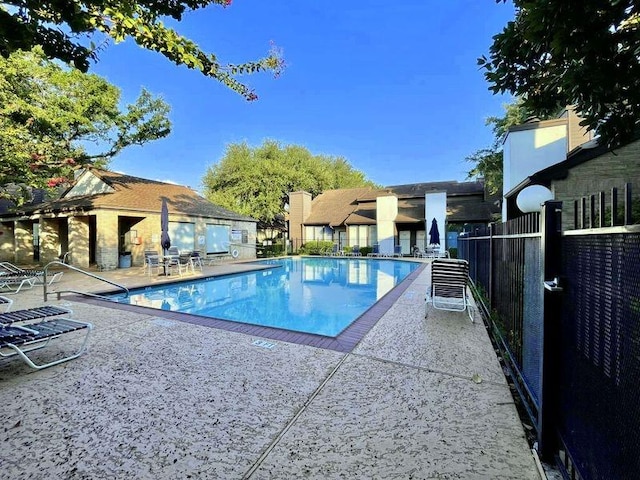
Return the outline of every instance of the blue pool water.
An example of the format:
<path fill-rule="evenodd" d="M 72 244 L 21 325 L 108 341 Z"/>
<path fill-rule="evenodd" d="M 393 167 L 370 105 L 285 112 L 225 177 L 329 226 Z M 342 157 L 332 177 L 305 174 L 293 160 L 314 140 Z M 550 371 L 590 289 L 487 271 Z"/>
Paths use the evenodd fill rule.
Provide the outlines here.
<path fill-rule="evenodd" d="M 131 291 L 129 296 L 116 295 L 112 297 L 119 302 L 210 317 L 244 323 L 335 337 L 421 264 L 421 263 L 391 260 L 305 257 L 262 261 L 274 267 L 269 269 L 152 287 Z"/>

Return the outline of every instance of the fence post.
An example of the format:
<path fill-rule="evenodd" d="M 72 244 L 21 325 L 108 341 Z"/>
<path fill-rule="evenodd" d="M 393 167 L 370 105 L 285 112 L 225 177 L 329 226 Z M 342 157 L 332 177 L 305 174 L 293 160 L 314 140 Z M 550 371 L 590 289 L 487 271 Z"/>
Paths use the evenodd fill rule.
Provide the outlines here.
<path fill-rule="evenodd" d="M 538 452 L 543 460 L 552 461 L 557 451 L 557 437 L 559 393 L 559 370 L 562 344 L 560 340 L 561 332 L 562 283 L 559 278 L 562 272 L 561 227 L 562 202 L 554 201 L 549 201 L 544 204 L 540 218 L 542 243 L 541 248 L 544 285 L 542 339 L 542 358 L 540 363 L 541 375 L 541 390 L 538 413 Z"/>
<path fill-rule="evenodd" d="M 490 306 L 494 305 L 493 290 L 493 269 L 494 271 L 493 246 L 494 225 L 492 222 L 489 226 L 489 257 L 488 288 L 488 297 Z"/>

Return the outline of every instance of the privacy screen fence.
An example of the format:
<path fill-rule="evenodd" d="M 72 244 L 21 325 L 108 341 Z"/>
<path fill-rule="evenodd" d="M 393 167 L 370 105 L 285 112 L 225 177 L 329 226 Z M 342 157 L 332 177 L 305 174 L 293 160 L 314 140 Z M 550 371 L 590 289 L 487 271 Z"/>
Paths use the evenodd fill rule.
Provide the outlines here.
<path fill-rule="evenodd" d="M 485 302 L 487 324 L 500 349 L 537 435 L 539 453 L 548 461 L 557 461 L 567 478 L 588 479 L 638 479 L 640 470 L 640 225 L 633 224 L 630 189 L 627 185 L 623 215 L 618 215 L 607 200 L 618 198 L 615 191 L 608 195 L 600 194 L 580 200 L 567 206 L 574 214 L 563 217 L 576 219 L 574 225 L 561 226 L 563 203 L 547 201 L 541 214 L 531 214 L 460 238 L 458 255 L 470 262 L 470 274 L 479 295 Z"/>

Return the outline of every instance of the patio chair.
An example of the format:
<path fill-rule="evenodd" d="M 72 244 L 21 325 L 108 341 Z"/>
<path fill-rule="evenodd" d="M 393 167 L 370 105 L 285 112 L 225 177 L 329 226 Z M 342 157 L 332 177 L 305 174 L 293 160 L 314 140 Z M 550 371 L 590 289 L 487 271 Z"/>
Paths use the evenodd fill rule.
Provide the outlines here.
<path fill-rule="evenodd" d="M 35 283 L 44 284 L 44 270 L 36 269 L 24 269 L 9 262 L 0 262 L 0 276 L 4 275 L 15 276 L 35 277 Z M 55 273 L 47 279 L 47 285 L 50 285 L 55 282 L 59 281 L 62 277 L 64 272 L 59 271 Z"/>
<path fill-rule="evenodd" d="M 56 272 L 52 274 L 54 275 L 47 277 L 47 285 L 50 286 L 54 283 L 58 282 L 62 277 L 64 274 L 64 272 L 60 271 Z M 36 275 L 35 280 L 36 278 L 36 284 L 44 284 L 45 280 L 44 279 L 44 275 Z"/>
<path fill-rule="evenodd" d="M 26 289 L 30 289 L 36 284 L 37 278 L 36 276 L 18 275 L 0 275 L 0 289 L 5 290 L 5 293 L 11 293 L 15 294 L 20 292 L 23 288 Z"/>
<path fill-rule="evenodd" d="M 38 307 L 13 311 L 13 312 L 0 313 L 0 328 L 17 322 L 26 322 L 65 315 L 69 315 L 73 313 L 70 309 L 58 306 L 45 306 L 41 307 Z"/>
<path fill-rule="evenodd" d="M 8 312 L 12 306 L 13 300 L 7 297 L 1 296 L 0 297 L 0 308 L 4 308 L 4 312 Z"/>
<path fill-rule="evenodd" d="M 12 274 L 16 274 L 21 273 L 23 269 L 9 262 L 0 262 L 0 273 L 7 274 L 7 275 Z"/>
<path fill-rule="evenodd" d="M 379 248 L 379 244 L 374 244 L 372 248 L 372 252 L 368 253 L 367 256 L 370 257 L 377 257 L 380 255 Z"/>
<path fill-rule="evenodd" d="M 402 257 L 402 249 L 401 245 L 396 245 L 395 244 L 394 249 L 393 257 Z"/>
<path fill-rule="evenodd" d="M 195 273 L 195 268 L 199 268 L 201 272 L 202 270 L 203 272 L 203 257 L 201 252 L 196 250 L 197 251 L 192 251 L 190 255 L 191 260 L 194 271 Z"/>
<path fill-rule="evenodd" d="M 472 323 L 474 322 L 467 293 L 467 287 L 469 279 L 469 269 L 468 262 L 464 260 L 435 258 L 431 266 L 431 285 L 428 291 L 425 308 L 425 318 L 427 314 L 426 308 L 430 304 L 436 309 L 454 311 L 464 311 L 466 310 Z"/>
<path fill-rule="evenodd" d="M 16 265 L 9 262 L 0 262 L 0 273 L 8 275 L 42 275 L 45 271 L 38 269 L 24 269 Z"/>
<path fill-rule="evenodd" d="M 79 357 L 84 352 L 93 324 L 62 317 L 53 319 L 29 324 L 1 324 L 0 329 L 0 357 L 7 358 L 17 356 L 30 367 L 38 370 L 50 367 Z M 47 347 L 51 341 L 63 335 L 84 329 L 88 330 L 79 348 L 73 353 L 43 364 L 36 363 L 28 353 Z"/>
<path fill-rule="evenodd" d="M 351 256 L 355 256 L 357 257 L 361 256 L 360 248 L 359 245 L 355 245 L 352 247 L 352 251 L 348 254 Z"/>
<path fill-rule="evenodd" d="M 336 243 L 334 243 L 331 250 L 330 255 L 331 256 L 342 256 L 344 255 L 344 251 L 341 249 L 340 249 L 338 244 Z"/>
<path fill-rule="evenodd" d="M 2 313 L 0 315 L 0 358 L 9 358 L 17 355 L 33 369 L 43 369 L 78 357 L 84 351 L 90 332 L 93 327 L 90 323 L 75 320 L 65 317 L 73 312 L 68 308 L 56 306 L 45 306 Z M 36 364 L 27 353 L 46 347 L 53 340 L 65 334 L 84 329 L 88 329 L 79 349 L 72 354 L 44 364 Z"/>
<path fill-rule="evenodd" d="M 168 268 L 173 270 L 177 269 L 180 276 L 184 273 L 189 273 L 190 269 L 194 274 L 196 269 L 194 269 L 190 254 L 180 254 L 177 256 L 171 256 L 167 263 Z"/>
<path fill-rule="evenodd" d="M 160 260 L 160 257 L 157 251 L 148 250 L 144 252 L 144 267 L 145 271 L 148 275 L 152 274 L 155 268 L 158 275 L 162 264 Z"/>

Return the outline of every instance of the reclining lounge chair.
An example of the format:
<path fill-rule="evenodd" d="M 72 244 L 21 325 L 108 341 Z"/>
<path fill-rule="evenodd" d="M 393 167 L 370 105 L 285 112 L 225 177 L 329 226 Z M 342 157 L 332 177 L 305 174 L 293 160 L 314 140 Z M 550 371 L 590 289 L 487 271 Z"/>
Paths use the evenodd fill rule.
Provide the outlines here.
<path fill-rule="evenodd" d="M 4 309 L 4 312 L 8 312 L 12 306 L 13 300 L 7 297 L 1 296 L 0 297 L 0 309 Z"/>
<path fill-rule="evenodd" d="M 93 325 L 89 323 L 71 319 L 64 316 L 72 313 L 70 309 L 54 306 L 47 306 L 9 312 L 0 314 L 0 357 L 9 358 L 17 355 L 30 367 L 38 370 L 59 364 L 76 358 L 84 352 Z M 30 352 L 43 348 L 49 345 L 51 341 L 65 334 L 84 329 L 87 331 L 79 349 L 74 353 L 43 364 L 38 364 L 29 356 Z"/>
<path fill-rule="evenodd" d="M 430 304 L 436 309 L 454 311 L 466 311 L 471 321 L 474 322 L 467 293 L 467 288 L 469 277 L 469 268 L 468 264 L 465 260 L 437 258 L 433 260 L 431 267 L 431 285 L 428 291 L 425 309 L 425 318 L 427 314 L 426 307 Z"/>
<path fill-rule="evenodd" d="M 19 293 L 21 289 L 26 288 L 24 289 L 31 288 L 36 284 L 37 280 L 37 276 L 17 275 L 0 275 L 0 290 L 4 290 L 6 294 L 7 293 Z"/>
<path fill-rule="evenodd" d="M 43 284 L 45 282 L 44 278 L 45 270 L 33 269 L 24 269 L 9 262 L 0 262 L 0 279 L 4 276 L 12 276 L 35 277 L 35 283 Z M 60 280 L 64 272 L 58 271 L 46 279 L 48 285 L 49 285 Z"/>

